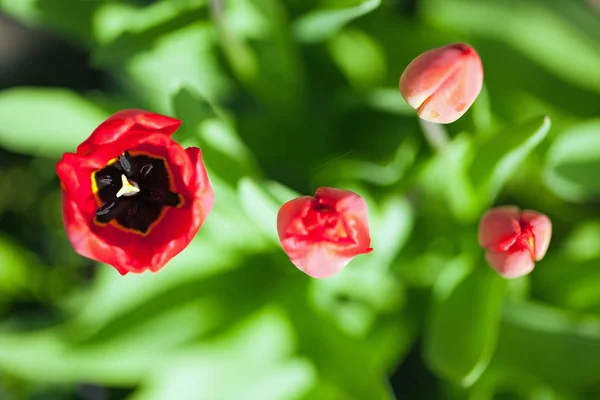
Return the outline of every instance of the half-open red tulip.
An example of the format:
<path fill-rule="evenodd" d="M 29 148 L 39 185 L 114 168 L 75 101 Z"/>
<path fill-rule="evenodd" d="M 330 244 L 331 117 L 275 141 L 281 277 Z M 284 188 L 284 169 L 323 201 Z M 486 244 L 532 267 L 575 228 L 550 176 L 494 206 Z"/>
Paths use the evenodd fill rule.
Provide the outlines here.
<path fill-rule="evenodd" d="M 483 83 L 483 67 L 479 55 L 470 45 L 459 43 L 436 48 L 423 53 L 413 60 L 402 73 L 399 84 L 401 94 L 410 106 L 417 111 L 421 119 L 437 123 L 451 123 L 460 118 L 471 106 L 481 91 Z"/>
<path fill-rule="evenodd" d="M 355 256 L 371 252 L 368 213 L 367 205 L 364 199 L 356 193 L 350 191 L 325 187 L 321 187 L 316 192 L 314 197 L 304 196 L 285 203 L 278 212 L 277 221 L 277 227 L 281 245 L 293 264 L 298 268 L 313 278 L 327 278 L 338 272 L 348 264 Z"/>
<path fill-rule="evenodd" d="M 203 163 L 200 149 L 193 147 L 185 149 L 170 138 L 182 122 L 176 119 L 140 110 L 124 110 L 115 114 L 102 123 L 77 149 L 77 153 L 66 153 L 56 166 L 61 183 L 63 204 L 63 219 L 67 235 L 75 251 L 83 256 L 112 265 L 123 275 L 129 272 L 158 271 L 172 258 L 186 247 L 200 228 L 213 206 L 214 194 Z"/>
<path fill-rule="evenodd" d="M 535 261 L 541 260 L 545 255 L 550 243 L 552 231 L 551 221 L 546 215 L 530 210 L 521 211 L 515 206 L 504 206 L 491 209 L 482 217 L 479 227 L 479 243 L 486 251 L 486 260 L 499 274 L 506 278 L 516 278 L 527 274 L 533 270 Z"/>

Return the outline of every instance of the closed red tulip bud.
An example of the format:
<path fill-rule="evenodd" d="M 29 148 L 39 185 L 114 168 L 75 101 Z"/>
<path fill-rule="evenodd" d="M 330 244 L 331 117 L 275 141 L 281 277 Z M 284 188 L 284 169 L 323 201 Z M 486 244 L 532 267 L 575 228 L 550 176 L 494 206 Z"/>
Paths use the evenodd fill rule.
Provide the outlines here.
<path fill-rule="evenodd" d="M 371 252 L 368 213 L 367 205 L 364 199 L 356 193 L 350 191 L 325 187 L 321 187 L 316 192 L 314 197 L 304 196 L 285 203 L 278 212 L 277 221 L 277 227 L 281 245 L 293 264 L 298 268 L 313 278 L 327 278 L 338 272 L 348 264 L 355 256 Z"/>
<path fill-rule="evenodd" d="M 157 271 L 188 245 L 198 231 L 213 206 L 214 194 L 204 166 L 199 148 L 191 147 L 185 149 L 171 138 L 182 122 L 173 118 L 140 110 L 124 110 L 115 114 L 102 123 L 77 149 L 76 153 L 66 153 L 56 166 L 62 189 L 63 218 L 67 236 L 76 252 L 85 257 L 112 265 L 123 275 L 129 272 Z"/>
<path fill-rule="evenodd" d="M 481 219 L 479 227 L 479 244 L 487 251 L 485 255 L 487 261 L 499 274 L 506 278 L 516 278 L 527 274 L 533 270 L 535 262 L 543 258 L 549 246 L 552 232 L 551 220 L 545 215 L 531 210 L 520 211 L 516 206 L 502 206 L 488 211 Z"/>
<path fill-rule="evenodd" d="M 459 43 L 444 46 L 427 51 L 415 58 L 407 67 L 401 76 L 399 85 L 401 94 L 410 106 L 417 111 L 420 118 L 427 121 L 444 124 L 453 122 L 460 118 L 474 102 L 482 88 L 483 80 L 483 68 L 479 55 L 470 45 Z"/>

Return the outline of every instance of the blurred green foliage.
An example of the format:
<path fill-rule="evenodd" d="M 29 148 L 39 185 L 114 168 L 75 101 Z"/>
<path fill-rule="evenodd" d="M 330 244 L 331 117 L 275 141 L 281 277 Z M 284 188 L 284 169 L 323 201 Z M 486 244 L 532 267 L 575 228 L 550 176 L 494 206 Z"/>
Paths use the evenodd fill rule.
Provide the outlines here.
<path fill-rule="evenodd" d="M 83 93 L 60 87 L 15 87 L 0 91 L 0 399 L 335 399 L 496 399 L 553 400 L 600 399 L 600 180 L 600 9 L 582 0 L 146 0 L 0 0 L 0 10 L 25 24 L 54 32 L 90 54 L 90 67 L 110 76 L 109 89 Z M 62 228 L 59 184 L 53 167 L 63 152 L 72 151 L 109 114 L 125 107 L 143 108 L 183 119 L 177 141 L 202 148 L 216 195 L 215 209 L 192 244 L 159 273 L 121 276 L 107 265 L 95 265 L 72 252 Z M 356 258 L 342 273 L 325 280 L 312 280 L 293 267 L 278 245 L 275 220 L 280 204 L 300 194 L 311 194 L 321 184 L 353 190 L 364 196 L 369 206 L 374 252 Z M 402 70 L 419 52 L 456 41 L 470 42 L 481 55 L 485 70 L 485 88 L 470 112 L 446 130 L 419 121 L 400 96 L 397 85 Z M 530 276 L 504 282 L 486 265 L 476 240 L 477 220 L 488 207 L 510 203 L 545 213 L 553 220 L 554 236 L 548 253 Z"/>

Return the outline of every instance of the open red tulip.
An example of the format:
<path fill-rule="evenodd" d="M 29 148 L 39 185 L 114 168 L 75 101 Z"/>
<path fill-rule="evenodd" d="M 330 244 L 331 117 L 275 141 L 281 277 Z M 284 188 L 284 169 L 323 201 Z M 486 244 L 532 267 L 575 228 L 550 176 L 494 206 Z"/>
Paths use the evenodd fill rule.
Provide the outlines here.
<path fill-rule="evenodd" d="M 67 235 L 75 251 L 83 256 L 112 265 L 123 275 L 129 272 L 158 271 L 172 258 L 186 247 L 198 231 L 213 206 L 214 194 L 203 163 L 200 149 L 193 147 L 185 149 L 171 138 L 182 122 L 176 119 L 140 110 L 124 110 L 115 114 L 102 123 L 77 149 L 77 153 L 65 153 L 57 165 L 57 172 L 62 186 L 63 218 Z"/>
<path fill-rule="evenodd" d="M 541 260 L 545 255 L 550 243 L 552 231 L 551 221 L 546 215 L 530 210 L 521 211 L 515 206 L 504 206 L 491 209 L 482 217 L 479 227 L 479 244 L 487 251 L 485 255 L 487 261 L 499 274 L 506 278 L 516 278 L 527 274 L 533 270 L 536 261 Z"/>
<path fill-rule="evenodd" d="M 414 59 L 406 68 L 401 76 L 399 84 L 402 96 L 413 109 L 417 110 L 419 117 L 424 120 L 437 123 L 451 123 L 460 118 L 474 102 L 482 89 L 483 81 L 483 67 L 479 56 L 475 50 L 466 43 L 452 44 L 426 51 Z"/>
<path fill-rule="evenodd" d="M 340 271 L 357 255 L 371 252 L 367 203 L 363 198 L 354 192 L 333 188 L 321 187 L 316 192 L 314 197 L 305 196 L 294 199 L 284 204 L 278 212 L 277 221 L 277 227 L 281 245 L 293 264 L 298 268 L 313 278 L 327 278 Z"/>

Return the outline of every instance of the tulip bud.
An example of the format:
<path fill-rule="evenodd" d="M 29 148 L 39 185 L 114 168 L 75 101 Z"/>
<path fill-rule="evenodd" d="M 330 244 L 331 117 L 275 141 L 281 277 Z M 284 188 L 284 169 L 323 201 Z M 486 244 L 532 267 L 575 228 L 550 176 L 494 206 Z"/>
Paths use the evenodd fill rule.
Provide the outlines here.
<path fill-rule="evenodd" d="M 531 210 L 520 211 L 516 206 L 504 206 L 490 210 L 482 217 L 479 227 L 479 244 L 487 251 L 485 255 L 487 261 L 499 274 L 506 278 L 516 278 L 527 274 L 533 270 L 535 261 L 542 260 L 549 246 L 552 232 L 551 220 L 545 215 Z"/>
<path fill-rule="evenodd" d="M 344 267 L 357 255 L 371 252 L 367 204 L 362 197 L 353 192 L 334 188 L 321 187 L 316 192 L 314 197 L 305 196 L 294 199 L 284 204 L 278 212 L 277 221 L 277 227 L 281 245 L 293 264 L 298 268 L 313 278 L 327 278 L 338 272 Z"/>
<path fill-rule="evenodd" d="M 420 118 L 427 121 L 444 124 L 453 122 L 460 118 L 474 102 L 481 90 L 483 82 L 483 68 L 479 55 L 470 45 L 459 43 L 432 49 L 421 54 L 409 64 L 400 77 L 400 91 L 403 97 L 411 107 L 417 111 Z"/>

